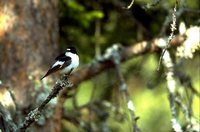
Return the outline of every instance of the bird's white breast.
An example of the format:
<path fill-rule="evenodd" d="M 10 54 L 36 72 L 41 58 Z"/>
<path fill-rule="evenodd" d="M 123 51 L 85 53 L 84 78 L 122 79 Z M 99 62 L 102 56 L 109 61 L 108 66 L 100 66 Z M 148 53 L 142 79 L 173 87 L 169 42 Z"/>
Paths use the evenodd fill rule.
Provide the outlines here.
<path fill-rule="evenodd" d="M 65 53 L 65 55 L 71 57 L 72 62 L 71 63 L 71 64 L 62 70 L 62 72 L 67 73 L 72 69 L 76 69 L 78 67 L 79 63 L 79 58 L 77 54 L 69 53 Z"/>

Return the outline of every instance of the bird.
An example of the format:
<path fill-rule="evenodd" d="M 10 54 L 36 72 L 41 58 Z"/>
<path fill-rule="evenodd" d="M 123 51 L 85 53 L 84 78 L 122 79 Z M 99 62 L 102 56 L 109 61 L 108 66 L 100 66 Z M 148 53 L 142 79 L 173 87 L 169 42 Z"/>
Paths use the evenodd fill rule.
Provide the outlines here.
<path fill-rule="evenodd" d="M 78 55 L 75 47 L 67 47 L 66 52 L 63 53 L 57 56 L 55 59 L 56 60 L 54 64 L 52 65 L 51 66 L 47 72 L 41 79 L 41 80 L 51 74 L 55 72 L 60 71 L 66 75 L 69 75 L 78 67 L 79 63 L 79 57 Z"/>

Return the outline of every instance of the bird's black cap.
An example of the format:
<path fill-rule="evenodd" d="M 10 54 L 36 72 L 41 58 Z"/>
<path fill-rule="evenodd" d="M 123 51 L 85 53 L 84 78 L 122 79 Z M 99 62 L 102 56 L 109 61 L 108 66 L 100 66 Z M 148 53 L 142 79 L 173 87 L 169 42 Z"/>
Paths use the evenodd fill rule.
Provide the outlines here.
<path fill-rule="evenodd" d="M 67 52 L 71 52 L 72 53 L 77 54 L 76 48 L 72 46 L 68 47 L 67 48 Z"/>

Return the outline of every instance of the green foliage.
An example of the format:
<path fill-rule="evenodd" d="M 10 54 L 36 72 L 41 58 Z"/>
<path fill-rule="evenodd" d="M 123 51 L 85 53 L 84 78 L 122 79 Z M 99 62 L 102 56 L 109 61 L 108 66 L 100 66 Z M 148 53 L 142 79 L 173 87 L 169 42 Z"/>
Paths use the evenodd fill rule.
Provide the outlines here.
<path fill-rule="evenodd" d="M 138 122 L 140 127 L 142 128 L 142 131 L 154 131 L 159 132 L 170 131 L 171 127 L 169 126 L 171 125 L 169 121 L 170 121 L 171 114 L 169 110 L 169 103 L 167 97 L 166 91 L 164 90 L 165 86 L 160 88 L 164 89 L 158 92 L 158 89 L 150 90 L 144 90 L 146 91 L 141 90 L 134 94 L 135 95 L 134 97 L 137 115 L 141 117 L 140 118 Z M 158 127 L 161 126 L 163 127 Z"/>
<path fill-rule="evenodd" d="M 88 82 L 84 82 L 80 87 L 77 92 L 76 97 L 77 102 L 78 104 L 76 105 L 81 106 L 90 102 L 91 100 L 91 96 L 93 87 L 94 87 L 92 82 L 90 81 L 86 81 Z"/>
<path fill-rule="evenodd" d="M 85 28 L 88 28 L 90 26 L 91 22 L 96 21 L 94 20 L 99 19 L 103 18 L 104 15 L 102 11 L 100 10 L 94 10 L 90 11 L 85 8 L 87 7 L 85 7 L 77 2 L 78 1 L 72 0 L 64 0 L 63 3 L 65 6 L 61 6 L 60 18 L 61 17 L 70 17 L 76 21 L 78 23 Z M 65 11 L 70 11 L 68 12 Z M 68 14 L 65 14 L 66 13 Z"/>

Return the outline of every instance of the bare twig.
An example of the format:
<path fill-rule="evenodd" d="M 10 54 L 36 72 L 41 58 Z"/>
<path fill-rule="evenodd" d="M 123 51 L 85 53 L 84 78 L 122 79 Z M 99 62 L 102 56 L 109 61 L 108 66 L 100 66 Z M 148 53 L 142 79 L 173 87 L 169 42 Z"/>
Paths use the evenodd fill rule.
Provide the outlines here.
<path fill-rule="evenodd" d="M 163 50 L 162 51 L 159 61 L 157 70 L 161 69 L 160 68 L 161 61 L 165 52 L 169 47 L 170 43 L 174 36 L 174 32 L 176 29 L 176 12 L 177 8 L 176 10 L 178 2 L 177 0 L 176 0 L 174 9 L 172 14 L 172 18 L 171 31 L 170 36 L 168 38 L 167 44 Z"/>
<path fill-rule="evenodd" d="M 190 115 L 188 107 L 182 102 L 182 100 L 176 97 L 175 100 L 176 104 L 178 104 L 184 114 L 186 121 L 189 122 L 190 120 Z"/>
<path fill-rule="evenodd" d="M 69 81 L 67 76 L 64 75 L 61 79 L 61 81 L 56 83 L 51 92 L 48 96 L 41 104 L 41 105 L 29 113 L 22 125 L 20 125 L 20 126 L 17 130 L 17 132 L 20 131 L 18 132 L 23 132 L 34 122 L 40 117 L 41 113 L 44 109 L 48 102 L 52 100 L 51 99 L 55 98 L 58 94 L 60 90 L 61 90 L 65 87 L 69 88 L 73 86 L 71 82 Z"/>
<path fill-rule="evenodd" d="M 106 56 L 111 56 L 110 59 L 113 60 L 116 70 L 118 78 L 119 78 L 120 87 L 120 91 L 121 91 L 124 98 L 127 104 L 127 107 L 130 113 L 131 117 L 131 131 L 138 132 L 140 131 L 137 125 L 137 123 L 138 117 L 135 116 L 135 112 L 134 105 L 132 101 L 128 92 L 128 87 L 125 81 L 121 71 L 120 66 L 121 58 L 119 53 L 120 45 L 114 44 L 112 47 L 107 50 Z"/>
<path fill-rule="evenodd" d="M 182 72 L 176 72 L 176 77 L 179 79 L 180 83 L 184 88 L 185 94 L 185 96 L 180 96 L 183 98 L 176 98 L 176 102 L 180 107 L 185 117 L 186 123 L 185 131 L 195 131 L 195 128 L 192 127 L 196 125 L 195 123 L 198 122 L 193 116 L 193 111 L 192 107 L 194 96 L 195 95 L 199 97 L 200 97 L 200 93 L 193 87 L 191 80 L 191 78 L 187 75 Z M 184 98 L 182 97 L 187 97 L 185 101 L 186 101 L 185 104 L 183 100 Z"/>
<path fill-rule="evenodd" d="M 161 36 L 165 35 L 165 33 L 171 21 L 174 21 L 172 20 L 173 18 L 173 14 L 172 16 L 173 13 L 175 14 L 176 18 L 176 22 L 178 20 L 185 11 L 187 11 L 187 7 L 186 9 L 187 5 L 187 2 L 184 1 L 184 3 L 183 1 L 184 5 L 178 9 L 175 13 L 174 12 L 174 8 L 172 13 L 171 15 L 171 11 L 170 11 L 168 16 L 166 16 L 165 21 L 163 23 L 162 27 L 160 31 L 159 36 Z M 178 4 L 178 0 L 176 0 L 175 6 L 177 6 Z M 177 2 L 177 5 L 176 4 Z"/>
<path fill-rule="evenodd" d="M 133 6 L 134 2 L 134 0 L 131 0 L 131 3 L 126 7 L 122 7 L 125 9 L 129 9 Z"/>

